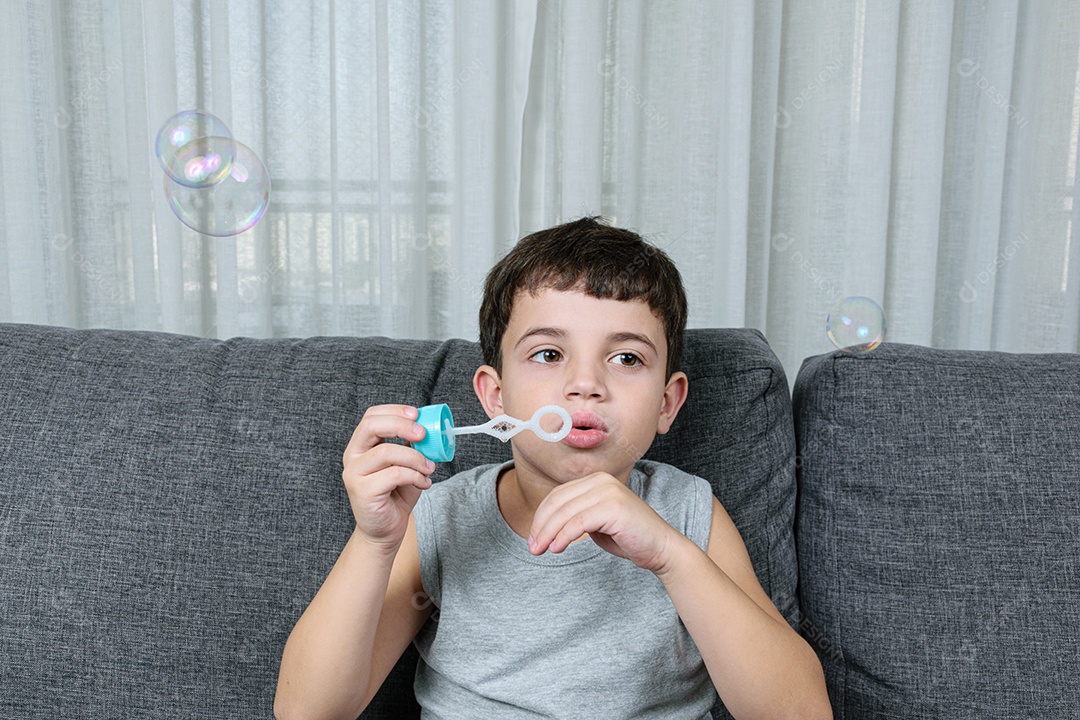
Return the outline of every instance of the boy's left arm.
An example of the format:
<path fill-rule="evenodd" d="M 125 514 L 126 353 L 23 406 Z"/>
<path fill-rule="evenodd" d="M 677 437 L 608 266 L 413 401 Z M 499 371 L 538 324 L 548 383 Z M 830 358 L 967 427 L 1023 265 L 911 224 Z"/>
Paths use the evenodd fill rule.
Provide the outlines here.
<path fill-rule="evenodd" d="M 821 665 L 813 649 L 789 625 L 760 586 L 740 534 L 720 502 L 713 497 L 713 513 L 707 554 L 685 536 L 678 534 L 666 567 L 656 572 L 702 656 L 715 686 L 730 713 L 736 718 L 833 718 Z"/>
<path fill-rule="evenodd" d="M 821 665 L 813 649 L 788 625 L 759 584 L 741 536 L 722 505 L 713 497 L 713 514 L 707 553 L 669 524 L 627 486 L 607 473 L 596 473 L 553 489 L 535 512 L 528 545 L 534 554 L 560 551 L 585 532 L 602 548 L 651 571 L 661 580 L 683 622 L 698 647 L 718 694 L 734 718 L 833 718 Z"/>

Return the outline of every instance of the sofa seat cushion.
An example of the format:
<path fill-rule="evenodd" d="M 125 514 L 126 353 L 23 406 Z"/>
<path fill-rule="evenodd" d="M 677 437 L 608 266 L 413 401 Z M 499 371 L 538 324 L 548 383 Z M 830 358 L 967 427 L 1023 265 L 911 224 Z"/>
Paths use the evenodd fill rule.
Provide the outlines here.
<path fill-rule="evenodd" d="M 965 718 L 1074 717 L 1080 704 L 1076 647 L 1080 646 L 1080 375 L 1080 355 L 1021 355 L 990 352 L 940 350 L 888 343 L 863 357 L 839 352 L 808 359 L 799 372 L 794 395 L 798 448 L 799 498 L 797 524 L 803 629 L 823 660 L 837 718 Z"/>

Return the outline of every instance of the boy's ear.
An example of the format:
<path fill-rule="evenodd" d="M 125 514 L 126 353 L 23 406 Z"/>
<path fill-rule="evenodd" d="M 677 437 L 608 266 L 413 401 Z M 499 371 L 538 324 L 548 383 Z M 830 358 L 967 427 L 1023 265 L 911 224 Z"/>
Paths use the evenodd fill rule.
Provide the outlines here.
<path fill-rule="evenodd" d="M 661 406 L 657 429 L 658 435 L 667 433 L 688 396 L 688 378 L 684 372 L 674 372 L 666 385 Z"/>
<path fill-rule="evenodd" d="M 489 418 L 503 413 L 503 405 L 501 395 L 501 379 L 497 371 L 489 365 L 482 365 L 476 370 L 473 380 L 474 390 Z"/>

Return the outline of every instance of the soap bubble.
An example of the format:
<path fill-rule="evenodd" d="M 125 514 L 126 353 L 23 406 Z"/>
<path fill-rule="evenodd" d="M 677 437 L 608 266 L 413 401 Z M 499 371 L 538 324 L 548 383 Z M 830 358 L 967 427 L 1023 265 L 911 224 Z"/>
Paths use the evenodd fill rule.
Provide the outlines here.
<path fill-rule="evenodd" d="M 195 188 L 207 187 L 218 184 L 229 175 L 235 153 L 235 142 L 230 138 L 212 136 L 195 139 L 178 149 L 173 156 L 173 161 L 167 173 L 171 179 L 184 186 Z"/>
<path fill-rule="evenodd" d="M 886 318 L 883 310 L 874 300 L 861 296 L 843 298 L 830 309 L 826 324 L 827 333 L 829 338 L 837 348 L 850 352 L 866 353 L 875 349 L 885 340 Z"/>
<path fill-rule="evenodd" d="M 231 132 L 221 120 L 211 114 L 197 110 L 188 110 L 175 114 L 163 124 L 156 137 L 155 150 L 158 158 L 167 175 L 175 182 L 188 187 L 206 187 L 222 181 L 229 174 L 234 152 Z"/>
<path fill-rule="evenodd" d="M 156 154 L 166 174 L 164 188 L 171 209 L 184 224 L 199 233 L 220 237 L 237 235 L 251 228 L 263 215 L 269 202 L 270 180 L 266 167 L 252 150 L 234 139 L 227 126 L 217 117 L 201 110 L 186 110 L 173 115 L 160 127 L 155 144 Z"/>
<path fill-rule="evenodd" d="M 219 237 L 236 235 L 249 229 L 257 223 L 268 206 L 270 193 L 270 178 L 266 167 L 254 152 L 244 144 L 234 140 L 232 144 L 233 154 L 228 173 L 215 185 L 204 187 L 190 187 L 175 181 L 169 176 L 165 176 L 165 192 L 171 209 L 184 224 L 202 234 Z"/>

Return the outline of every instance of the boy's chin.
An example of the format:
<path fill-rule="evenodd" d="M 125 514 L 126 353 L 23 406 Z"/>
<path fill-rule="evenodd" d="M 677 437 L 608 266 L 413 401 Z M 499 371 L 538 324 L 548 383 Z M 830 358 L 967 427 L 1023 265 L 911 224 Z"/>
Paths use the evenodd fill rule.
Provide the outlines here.
<path fill-rule="evenodd" d="M 601 453 L 579 450 L 568 453 L 534 456 L 524 461 L 536 471 L 561 484 L 582 478 L 601 471 L 619 478 L 622 473 L 628 474 L 628 470 L 634 464 L 626 462 L 620 463 Z M 523 461 L 515 451 L 515 466 L 520 467 Z"/>

